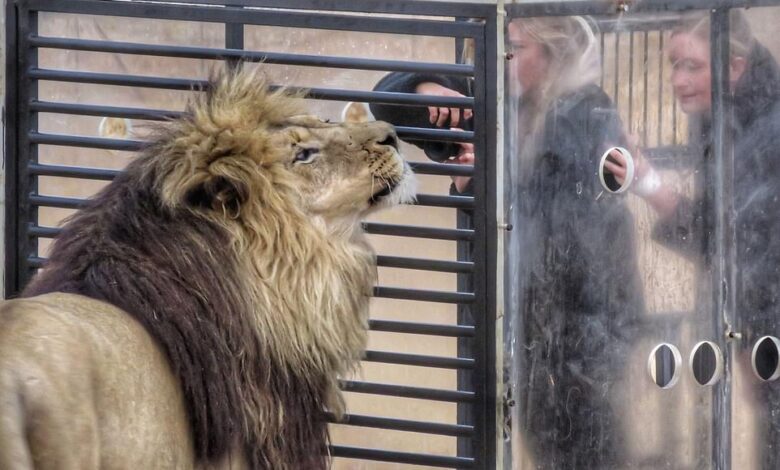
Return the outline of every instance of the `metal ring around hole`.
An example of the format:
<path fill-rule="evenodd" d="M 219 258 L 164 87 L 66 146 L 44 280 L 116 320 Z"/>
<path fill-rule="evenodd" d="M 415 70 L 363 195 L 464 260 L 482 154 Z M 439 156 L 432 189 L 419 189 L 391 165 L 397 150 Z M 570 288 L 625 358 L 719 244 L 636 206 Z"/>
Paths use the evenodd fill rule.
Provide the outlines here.
<path fill-rule="evenodd" d="M 617 146 L 614 146 L 607 149 L 600 158 L 598 166 L 598 173 L 599 181 L 604 190 L 610 193 L 617 194 L 627 191 L 633 182 L 635 174 L 635 164 L 631 153 L 625 148 Z M 608 157 L 613 150 L 616 150 L 624 156 L 626 160 L 626 177 L 624 181 L 617 190 L 612 189 L 607 183 L 604 170 L 604 166 Z"/>
<path fill-rule="evenodd" d="M 722 352 L 719 346 L 713 342 L 704 340 L 698 343 L 692 348 L 689 360 L 689 367 L 696 383 L 702 386 L 709 386 L 713 385 L 719 381 L 722 375 L 724 367 L 724 361 Z M 708 381 L 704 383 L 699 382 L 695 377 L 696 375 L 694 371 L 694 361 L 695 355 L 699 349 L 707 344 L 713 350 L 715 357 L 715 369 L 712 375 Z"/>
<path fill-rule="evenodd" d="M 766 335 L 758 339 L 754 345 L 751 352 L 751 367 L 755 375 L 759 380 L 767 382 L 777 380 L 780 376 L 780 340 L 775 337 Z M 756 358 L 758 351 L 760 345 L 767 339 L 772 342 L 778 354 L 778 363 L 775 367 L 775 369 L 770 377 L 765 379 L 759 374 L 756 363 Z"/>
<path fill-rule="evenodd" d="M 655 385 L 662 389 L 670 389 L 676 385 L 681 375 L 682 361 L 682 356 L 678 348 L 672 344 L 668 343 L 662 343 L 654 347 L 648 357 L 647 368 L 649 376 Z M 665 345 L 672 353 L 674 361 L 674 371 L 671 380 L 663 386 L 658 384 L 656 376 L 656 372 L 654 369 L 656 352 Z"/>

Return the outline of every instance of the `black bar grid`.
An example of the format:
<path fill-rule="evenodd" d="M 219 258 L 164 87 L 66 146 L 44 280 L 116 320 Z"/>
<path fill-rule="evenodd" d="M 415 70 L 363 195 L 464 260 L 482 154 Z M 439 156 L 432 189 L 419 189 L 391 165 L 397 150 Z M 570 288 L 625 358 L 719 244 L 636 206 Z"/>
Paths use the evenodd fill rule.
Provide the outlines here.
<path fill-rule="evenodd" d="M 317 8 L 318 12 L 289 9 L 262 10 L 241 0 L 229 1 L 225 8 L 207 8 L 207 2 L 176 6 L 168 2 L 121 2 L 86 0 L 13 0 L 8 3 L 9 56 L 9 90 L 19 87 L 12 104 L 9 132 L 17 132 L 19 148 L 6 146 L 9 155 L 7 191 L 14 196 L 8 199 L 14 210 L 7 213 L 7 230 L 13 230 L 6 256 L 8 278 L 6 295 L 14 295 L 46 261 L 37 251 L 39 240 L 56 238 L 61 229 L 40 224 L 36 215 L 39 208 L 79 209 L 86 203 L 85 199 L 38 192 L 37 182 L 42 176 L 111 182 L 120 172 L 116 170 L 36 162 L 37 149 L 42 146 L 53 155 L 60 146 L 134 152 L 144 148 L 145 141 L 41 132 L 34 123 L 39 113 L 162 121 L 181 116 L 182 110 L 135 108 L 102 104 L 39 100 L 35 91 L 40 81 L 151 88 L 189 92 L 206 87 L 206 81 L 189 77 L 175 78 L 39 68 L 36 59 L 39 49 L 92 52 L 221 61 L 232 67 L 243 61 L 337 69 L 433 73 L 475 78 L 478 93 L 468 98 L 426 97 L 410 94 L 316 88 L 304 90 L 308 99 L 389 103 L 410 106 L 455 106 L 474 109 L 479 118 L 474 131 L 397 127 L 401 138 L 449 142 L 473 142 L 481 154 L 491 156 L 490 129 L 495 128 L 495 111 L 488 105 L 495 97 L 488 55 L 495 57 L 496 44 L 495 27 L 496 10 L 487 5 L 461 5 L 433 2 L 421 10 L 420 2 L 395 2 L 384 4 L 390 11 L 402 6 L 434 18 L 361 16 L 342 14 L 354 8 Z M 380 441 L 371 450 L 334 443 L 330 452 L 336 457 L 450 468 L 484 468 L 495 459 L 488 435 L 495 405 L 488 384 L 470 383 L 465 388 L 448 390 L 406 385 L 345 381 L 340 384 L 346 393 L 371 394 L 378 400 L 387 397 L 450 402 L 473 408 L 473 422 L 439 423 L 360 415 L 330 416 L 331 421 L 340 425 L 447 436 L 471 442 L 469 455 L 438 455 L 384 450 Z M 369 330 L 382 333 L 451 338 L 475 343 L 474 355 L 456 357 L 398 351 L 367 350 L 363 361 L 399 366 L 473 372 L 493 368 L 484 352 L 490 349 L 488 318 L 488 281 L 482 280 L 466 291 L 376 286 L 374 296 L 398 301 L 422 312 L 418 322 L 370 319 Z M 244 50 L 245 25 L 255 25 L 474 39 L 483 58 L 475 65 L 307 55 L 268 51 Z M 37 35 L 37 11 L 89 15 L 97 21 L 103 16 L 213 22 L 224 24 L 224 49 L 135 43 Z M 481 250 L 487 249 L 486 216 L 472 229 L 391 224 L 364 222 L 365 231 L 375 236 L 478 243 Z M 438 272 L 477 278 L 491 271 L 484 265 L 489 256 L 482 252 L 473 261 L 408 257 L 401 254 L 376 256 L 379 268 Z M 485 215 L 487 184 L 482 184 L 479 194 L 473 197 L 418 193 L 417 206 L 475 210 Z M 428 324 L 423 313 L 432 304 L 469 305 L 478 320 L 473 324 Z M 485 168 L 428 162 L 409 162 L 417 174 L 443 176 L 471 176 L 484 181 Z M 483 19 L 472 22 L 458 18 L 440 19 L 447 9 Z M 318 6 L 322 0 L 292 1 L 289 6 Z M 481 372 L 474 373 L 482 382 L 488 378 Z"/>

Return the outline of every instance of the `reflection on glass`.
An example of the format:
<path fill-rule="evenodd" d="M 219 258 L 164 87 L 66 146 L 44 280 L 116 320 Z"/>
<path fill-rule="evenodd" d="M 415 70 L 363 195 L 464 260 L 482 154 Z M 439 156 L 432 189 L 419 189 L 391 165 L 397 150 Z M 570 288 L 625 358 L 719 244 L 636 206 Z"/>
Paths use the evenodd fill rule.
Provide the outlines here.
<path fill-rule="evenodd" d="M 690 361 L 690 367 L 695 380 L 702 386 L 709 386 L 714 384 L 721 378 L 723 367 L 723 357 L 719 348 L 715 343 L 708 341 L 702 341 L 693 348 Z"/>
<path fill-rule="evenodd" d="M 648 373 L 655 384 L 662 389 L 668 389 L 673 387 L 679 381 L 681 361 L 682 363 L 680 351 L 673 345 L 664 343 L 655 347 L 651 353 L 648 360 Z"/>
<path fill-rule="evenodd" d="M 511 21 L 507 28 L 508 48 L 514 56 L 507 64 L 510 114 L 507 125 L 510 137 L 506 150 L 508 173 L 505 183 L 506 207 L 511 208 L 508 221 L 514 227 L 507 240 L 507 341 L 513 345 L 509 371 L 518 399 L 513 411 L 512 451 L 516 460 L 533 460 L 528 468 L 561 469 L 586 468 L 624 468 L 625 442 L 619 426 L 621 411 L 614 406 L 615 391 L 627 364 L 644 307 L 643 290 L 637 264 L 635 223 L 624 196 L 605 191 L 596 172 L 608 148 L 627 145 L 621 120 L 611 99 L 600 86 L 600 43 L 593 20 L 581 17 L 555 17 L 547 18 L 522 18 Z"/>

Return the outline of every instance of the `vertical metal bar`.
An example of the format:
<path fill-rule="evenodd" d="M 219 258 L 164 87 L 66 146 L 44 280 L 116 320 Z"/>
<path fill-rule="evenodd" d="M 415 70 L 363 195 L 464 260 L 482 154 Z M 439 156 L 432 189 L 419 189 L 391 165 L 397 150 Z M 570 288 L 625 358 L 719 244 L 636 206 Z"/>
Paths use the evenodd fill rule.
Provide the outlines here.
<path fill-rule="evenodd" d="M 480 156 L 475 162 L 474 186 L 475 208 L 469 220 L 475 232 L 474 240 L 471 244 L 471 254 L 475 268 L 470 287 L 475 291 L 476 300 L 471 306 L 469 313 L 475 327 L 475 336 L 471 346 L 473 356 L 476 361 L 476 366 L 471 376 L 471 387 L 477 397 L 470 410 L 471 423 L 474 427 L 475 433 L 469 450 L 470 456 L 475 458 L 476 468 L 487 468 L 484 463 L 487 447 L 485 439 L 486 421 L 482 415 L 484 408 L 481 404 L 485 401 L 484 391 L 486 367 L 484 353 L 486 338 L 484 312 L 485 302 L 483 297 L 485 284 L 484 280 L 485 270 L 484 262 L 485 218 L 481 208 L 484 203 L 487 186 L 485 179 L 485 167 L 489 158 L 486 154 L 485 135 L 486 130 L 482 123 L 482 119 L 474 119 L 475 140 L 474 138 L 475 153 Z M 475 102 L 474 115 L 484 119 L 486 110 L 486 84 L 485 70 L 487 59 L 485 55 L 486 50 L 485 35 L 474 37 L 475 72 L 473 89 Z"/>
<path fill-rule="evenodd" d="M 629 132 L 634 133 L 633 122 L 633 96 L 634 84 L 633 80 L 634 72 L 634 33 L 632 30 L 629 35 L 629 75 L 628 84 L 629 88 L 628 93 L 628 126 Z"/>
<path fill-rule="evenodd" d="M 614 34 L 615 34 L 615 45 L 614 49 L 615 53 L 614 61 L 615 59 L 614 76 L 615 81 L 614 88 L 614 105 L 616 109 L 618 109 L 619 101 L 619 71 L 620 63 L 619 56 L 620 34 L 617 30 Z"/>
<path fill-rule="evenodd" d="M 713 321 L 719 343 L 728 362 L 732 356 L 731 344 L 726 341 L 725 332 L 729 330 L 731 321 L 734 317 L 736 301 L 736 280 L 734 194 L 734 161 L 732 136 L 733 106 L 729 83 L 729 9 L 715 9 L 711 14 L 712 129 L 711 145 L 713 156 L 715 185 L 713 205 L 715 222 L 714 231 L 713 264 Z M 719 470 L 731 469 L 731 375 L 728 371 L 713 390 L 713 429 L 712 468 Z"/>
<path fill-rule="evenodd" d="M 457 423 L 464 425 L 473 425 L 475 418 L 475 407 L 472 403 L 460 402 L 457 405 Z M 457 324 L 465 326 L 475 326 L 473 313 L 477 311 L 477 305 L 470 305 L 458 304 L 457 309 Z M 458 338 L 457 343 L 457 357 L 467 357 L 476 358 L 478 352 L 475 348 L 473 338 Z M 461 369 L 457 374 L 457 390 L 462 391 L 474 391 L 474 371 Z M 474 439 L 470 437 L 457 437 L 457 457 L 474 457 Z M 457 260 L 462 261 L 474 261 L 474 244 L 470 241 L 462 240 L 457 242 Z M 459 209 L 456 213 L 456 225 L 458 229 L 473 229 L 473 223 L 472 210 L 463 210 Z M 461 273 L 457 277 L 457 291 L 462 292 L 474 292 L 473 274 Z M 466 38 L 455 38 L 455 61 L 459 63 L 464 59 L 463 54 Z"/>
<path fill-rule="evenodd" d="M 656 145 L 659 146 L 663 145 L 662 138 L 663 114 L 663 95 L 664 89 L 663 85 L 664 81 L 664 31 L 659 31 L 659 46 L 658 50 L 659 56 L 659 70 L 658 81 L 659 85 L 658 92 L 658 111 L 657 140 Z"/>
<path fill-rule="evenodd" d="M 482 348 L 482 373 L 475 378 L 482 380 L 481 391 L 483 395 L 481 414 L 484 428 L 482 444 L 486 450 L 482 468 L 497 468 L 496 452 L 500 437 L 497 433 L 497 381 L 502 378 L 497 372 L 497 351 L 493 342 L 496 338 L 496 313 L 498 309 L 496 291 L 494 287 L 497 283 L 497 244 L 498 224 L 495 216 L 488 216 L 497 214 L 497 198 L 502 196 L 494 190 L 497 179 L 496 149 L 499 144 L 496 139 L 497 117 L 497 108 L 492 104 L 498 101 L 497 83 L 494 77 L 498 77 L 498 29 L 497 12 L 493 11 L 486 22 L 484 55 L 485 61 L 482 81 L 485 85 L 484 95 L 485 101 L 476 105 L 485 115 L 485 128 L 479 135 L 484 142 L 485 165 L 483 171 L 485 185 L 480 193 L 483 199 L 483 234 L 481 263 L 482 271 L 475 279 L 475 292 L 482 306 L 480 313 L 482 328 L 483 343 Z"/>
<path fill-rule="evenodd" d="M 225 23 L 225 47 L 229 49 L 237 49 L 244 50 L 244 25 L 240 23 Z M 235 58 L 230 58 L 226 61 L 228 66 L 232 68 L 237 66 L 240 60 Z"/>
<path fill-rule="evenodd" d="M 6 22 L 6 86 L 5 105 L 3 117 L 4 131 L 4 150 L 3 161 L 5 173 L 5 201 L 4 254 L 5 258 L 4 269 L 4 299 L 14 295 L 18 290 L 18 271 L 19 261 L 17 248 L 18 244 L 18 211 L 17 169 L 18 151 L 17 143 L 18 135 L 18 101 L 19 71 L 17 67 L 18 61 L 18 4 L 14 1 L 8 1 L 5 6 Z"/>
<path fill-rule="evenodd" d="M 648 146 L 647 136 L 648 118 L 648 96 L 649 92 L 648 88 L 649 52 L 649 32 L 645 30 L 644 35 L 643 66 L 643 82 L 644 86 L 642 127 L 642 135 L 641 144 L 644 148 Z"/>
<path fill-rule="evenodd" d="M 38 98 L 38 81 L 29 78 L 26 71 L 38 66 L 38 50 L 29 46 L 27 38 L 38 33 L 38 12 L 28 10 L 24 0 L 18 2 L 17 17 L 17 41 L 16 58 L 18 63 L 16 76 L 8 78 L 17 80 L 17 91 L 16 111 L 18 116 L 16 137 L 18 144 L 16 155 L 9 155 L 9 159 L 14 157 L 16 186 L 15 207 L 7 206 L 7 210 L 16 211 L 14 249 L 16 250 L 14 263 L 16 268 L 14 285 L 6 292 L 6 296 L 14 296 L 20 292 L 35 272 L 35 268 L 31 267 L 26 259 L 31 256 L 38 256 L 37 239 L 29 237 L 28 229 L 30 225 L 37 224 L 38 209 L 30 204 L 29 195 L 37 191 L 37 178 L 29 173 L 28 168 L 31 163 L 38 163 L 38 145 L 31 143 L 28 137 L 29 132 L 38 132 L 38 114 L 28 106 L 31 101 Z"/>
<path fill-rule="evenodd" d="M 605 62 L 605 33 L 601 31 L 600 36 L 600 63 L 601 69 L 600 82 L 600 86 L 603 90 L 604 86 L 604 79 L 606 67 Z"/>
<path fill-rule="evenodd" d="M 677 145 L 677 138 L 678 116 L 678 107 L 677 100 L 673 98 L 672 103 L 672 145 Z"/>

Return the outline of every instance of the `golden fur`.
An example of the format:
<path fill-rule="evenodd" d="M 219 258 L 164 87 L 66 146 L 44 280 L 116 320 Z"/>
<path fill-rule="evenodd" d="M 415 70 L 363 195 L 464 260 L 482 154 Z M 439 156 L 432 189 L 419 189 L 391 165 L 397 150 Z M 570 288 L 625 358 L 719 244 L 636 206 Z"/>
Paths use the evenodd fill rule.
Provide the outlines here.
<path fill-rule="evenodd" d="M 183 118 L 167 123 L 134 163 L 67 223 L 54 245 L 48 264 L 25 291 L 25 298 L 6 302 L 0 311 L 0 468 L 26 469 L 149 468 L 217 468 L 313 469 L 326 467 L 327 426 L 321 412 L 341 409 L 337 378 L 355 366 L 365 346 L 368 301 L 375 278 L 373 256 L 358 223 L 370 211 L 408 199 L 413 193 L 409 168 L 399 156 L 393 128 L 383 123 L 332 124 L 303 113 L 302 101 L 284 91 L 272 92 L 258 72 L 222 72 L 207 92 L 195 96 Z"/>

